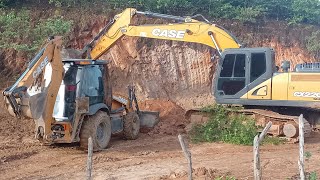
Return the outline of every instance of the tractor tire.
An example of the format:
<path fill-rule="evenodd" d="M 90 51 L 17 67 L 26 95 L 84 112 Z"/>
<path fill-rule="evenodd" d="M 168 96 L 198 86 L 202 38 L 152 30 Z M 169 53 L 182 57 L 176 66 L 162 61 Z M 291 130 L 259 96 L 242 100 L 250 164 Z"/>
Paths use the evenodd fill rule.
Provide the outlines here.
<path fill-rule="evenodd" d="M 109 116 L 106 112 L 100 111 L 97 112 L 97 113 L 91 116 L 89 116 L 85 117 L 80 133 L 80 146 L 85 149 L 89 148 L 88 147 L 88 137 L 92 137 L 93 146 L 93 150 L 96 151 L 107 148 L 108 145 L 111 137 L 111 121 Z"/>
<path fill-rule="evenodd" d="M 124 126 L 123 131 L 124 137 L 128 140 L 132 140 L 137 139 L 139 134 L 140 128 L 140 119 L 137 113 L 135 112 L 129 112 L 124 118 Z"/>

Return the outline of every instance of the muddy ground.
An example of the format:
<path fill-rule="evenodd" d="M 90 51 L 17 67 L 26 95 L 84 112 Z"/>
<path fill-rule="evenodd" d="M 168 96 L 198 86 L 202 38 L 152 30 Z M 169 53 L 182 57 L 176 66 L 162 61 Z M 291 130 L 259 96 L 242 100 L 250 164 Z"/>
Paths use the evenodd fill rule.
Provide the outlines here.
<path fill-rule="evenodd" d="M 166 119 L 172 121 L 180 117 L 171 113 L 162 114 L 162 121 L 154 132 L 147 134 L 141 134 L 137 140 L 129 141 L 124 140 L 120 137 L 114 137 L 111 142 L 109 148 L 103 151 L 95 153 L 93 157 L 93 179 L 187 179 L 187 163 L 181 150 L 177 136 L 178 131 L 162 131 L 167 128 L 166 124 L 170 124 Z M 22 119 L 16 119 L 8 115 L 3 108 L 0 108 L 0 179 L 85 179 L 85 171 L 87 155 L 84 151 L 78 148 L 77 144 L 53 146 L 43 146 L 33 138 L 33 124 L 32 120 Z M 210 143 L 194 144 L 188 143 L 191 149 L 194 171 L 194 176 L 198 179 L 214 179 L 221 176 L 231 176 L 240 179 L 253 179 L 252 165 L 253 163 L 252 146 L 241 146 L 218 143 Z M 298 173 L 297 161 L 298 159 L 298 144 L 284 144 L 279 146 L 271 145 L 266 145 L 261 148 L 261 155 L 263 175 L 263 179 L 285 179 L 293 176 Z M 320 174 L 320 134 L 313 134 L 313 136 L 306 141 L 306 150 L 312 154 L 311 158 L 306 162 L 306 167 L 307 171 L 316 171 Z M 171 123 L 172 126 L 181 127 L 181 124 Z"/>

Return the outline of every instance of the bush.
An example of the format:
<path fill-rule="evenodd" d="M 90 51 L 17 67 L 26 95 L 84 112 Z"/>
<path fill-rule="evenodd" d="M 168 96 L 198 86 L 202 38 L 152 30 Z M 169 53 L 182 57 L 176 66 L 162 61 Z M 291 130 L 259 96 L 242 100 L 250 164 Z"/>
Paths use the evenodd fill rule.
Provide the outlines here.
<path fill-rule="evenodd" d="M 320 24 L 320 4 L 319 0 L 272 0 L 268 1 L 258 0 L 203 0 L 199 1 L 191 0 L 87 0 L 41 0 L 42 3 L 48 3 L 58 7 L 85 7 L 100 3 L 101 4 L 112 9 L 123 9 L 127 7 L 132 7 L 137 8 L 140 10 L 148 10 L 163 13 L 170 13 L 182 15 L 192 15 L 196 13 L 201 13 L 205 15 L 209 14 L 211 16 L 216 18 L 225 17 L 233 19 L 248 20 L 253 22 L 262 15 L 260 12 L 264 12 L 264 15 L 270 18 L 274 18 L 282 20 L 288 19 L 292 23 L 298 23 L 303 22 L 316 24 Z M 0 7 L 7 7 L 5 6 L 13 7 L 20 6 L 27 2 L 20 0 L 0 0 Z M 38 3 L 40 0 L 30 0 L 28 3 Z"/>
<path fill-rule="evenodd" d="M 257 128 L 253 119 L 243 115 L 230 112 L 224 107 L 219 105 L 211 106 L 203 109 L 203 112 L 209 114 L 209 121 L 206 123 L 201 125 L 199 124 L 194 126 L 191 131 L 190 135 L 192 142 L 215 142 L 220 141 L 228 143 L 247 145 L 252 145 L 253 143 L 254 137 L 257 133 Z"/>
<path fill-rule="evenodd" d="M 190 137 L 193 143 L 202 142 L 220 142 L 218 141 L 229 143 L 243 145 L 253 145 L 254 138 L 258 133 L 258 128 L 262 127 L 256 127 L 255 120 L 247 116 L 240 114 L 236 113 L 237 109 L 235 108 L 231 109 L 227 109 L 220 105 L 212 105 L 214 106 L 209 106 L 202 109 L 203 113 L 209 116 L 209 121 L 204 124 L 197 124 L 193 126 L 190 132 Z M 287 141 L 278 137 L 270 137 L 266 136 L 261 144 L 269 144 L 278 145 L 282 144 Z"/>
<path fill-rule="evenodd" d="M 318 0 L 293 0 L 292 9 L 292 13 L 293 15 L 291 19 L 291 23 L 303 23 L 320 24 L 320 1 Z"/>
<path fill-rule="evenodd" d="M 320 42 L 319 44 L 320 38 L 320 30 L 313 32 L 312 33 L 310 36 L 306 37 L 306 47 L 308 51 L 313 53 L 317 55 L 318 57 L 320 54 Z"/>
<path fill-rule="evenodd" d="M 250 7 L 246 8 L 242 7 L 238 7 L 240 8 L 237 8 L 237 14 L 235 18 L 236 19 L 240 20 L 242 22 L 250 22 L 255 23 L 258 18 L 259 17 L 263 15 L 263 12 L 261 8 L 257 7 Z"/>
<path fill-rule="evenodd" d="M 290 23 L 305 23 L 320 24 L 320 0 L 271 0 L 267 1 L 263 0 L 203 0 L 199 1 L 191 0 L 41 0 L 41 4 L 48 4 L 57 7 L 75 7 L 84 9 L 87 7 L 92 8 L 92 6 L 98 4 L 100 7 L 112 9 L 123 10 L 124 8 L 131 7 L 146 11 L 154 11 L 160 13 L 173 14 L 186 16 L 187 15 L 192 15 L 200 13 L 206 16 L 210 16 L 213 18 L 222 18 L 237 19 L 244 22 L 254 22 L 263 16 L 279 20 L 289 20 Z M 40 0 L 31 0 L 27 1 L 19 0 L 0 0 L 0 7 L 20 7 L 28 3 L 38 4 Z"/>
<path fill-rule="evenodd" d="M 36 36 L 37 44 L 36 43 L 37 46 L 41 44 L 43 42 L 44 38 L 46 38 L 53 35 L 57 35 L 62 36 L 68 33 L 70 30 L 72 26 L 72 21 L 67 21 L 59 17 L 57 18 L 52 18 L 41 20 L 34 29 L 33 32 Z"/>
<path fill-rule="evenodd" d="M 0 17 L 0 48 L 13 48 L 18 50 L 25 49 L 27 45 L 23 44 L 20 44 L 19 41 L 21 42 L 24 39 L 28 38 L 28 34 L 30 31 L 30 25 L 29 20 L 30 22 L 29 13 L 26 11 L 22 11 L 18 13 L 10 12 L 11 13 L 2 12 L 0 11 L 1 12 Z"/>
<path fill-rule="evenodd" d="M 311 172 L 308 178 L 310 179 L 308 180 L 317 180 L 318 178 L 317 172 Z"/>
<path fill-rule="evenodd" d="M 47 37 L 54 35 L 59 35 L 63 36 L 70 31 L 73 22 L 65 20 L 61 17 L 57 17 L 46 19 L 40 19 L 38 23 L 34 24 L 31 23 L 30 12 L 25 10 L 22 10 L 18 12 L 8 12 L 0 10 L 0 48 L 12 48 L 16 50 L 29 52 L 34 53 L 39 47 Z"/>

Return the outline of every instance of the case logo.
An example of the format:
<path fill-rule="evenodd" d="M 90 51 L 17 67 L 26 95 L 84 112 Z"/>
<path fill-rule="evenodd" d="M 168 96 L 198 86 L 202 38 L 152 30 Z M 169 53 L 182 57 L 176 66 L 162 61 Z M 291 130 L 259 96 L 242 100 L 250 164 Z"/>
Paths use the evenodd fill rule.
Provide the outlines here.
<path fill-rule="evenodd" d="M 152 34 L 152 35 L 160 37 L 165 37 L 172 38 L 183 39 L 185 35 L 185 31 L 180 30 L 176 31 L 177 30 L 171 30 L 163 29 L 155 28 L 157 29 L 153 29 Z"/>
<path fill-rule="evenodd" d="M 36 69 L 33 73 L 33 78 L 36 79 L 41 73 L 46 65 L 49 63 L 48 58 L 49 57 L 45 57 L 45 58 Z"/>

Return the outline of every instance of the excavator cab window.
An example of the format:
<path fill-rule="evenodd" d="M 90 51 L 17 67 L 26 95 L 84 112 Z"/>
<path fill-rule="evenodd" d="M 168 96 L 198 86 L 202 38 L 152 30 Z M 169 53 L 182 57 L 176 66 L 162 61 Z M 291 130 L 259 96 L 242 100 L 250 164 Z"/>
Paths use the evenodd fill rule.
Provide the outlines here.
<path fill-rule="evenodd" d="M 218 89 L 219 91 L 224 93 L 224 95 L 234 95 L 245 87 L 246 81 L 245 75 L 246 69 L 245 65 L 246 59 L 246 55 L 244 54 L 226 54 L 223 62 L 218 82 Z"/>
<path fill-rule="evenodd" d="M 251 61 L 250 78 L 250 82 L 252 82 L 258 78 L 266 72 L 266 57 L 265 53 L 252 53 L 251 56 Z"/>

